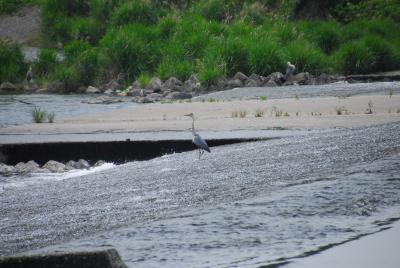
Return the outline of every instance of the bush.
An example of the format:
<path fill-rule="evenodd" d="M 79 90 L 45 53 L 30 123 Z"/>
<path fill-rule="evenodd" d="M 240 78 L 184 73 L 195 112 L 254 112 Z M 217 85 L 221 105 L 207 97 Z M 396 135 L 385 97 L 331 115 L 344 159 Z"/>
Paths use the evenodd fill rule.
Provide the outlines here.
<path fill-rule="evenodd" d="M 258 25 L 262 24 L 265 20 L 267 15 L 267 9 L 264 5 L 259 2 L 252 3 L 246 2 L 245 2 L 240 14 L 241 19 L 248 23 Z"/>
<path fill-rule="evenodd" d="M 0 82 L 8 81 L 11 82 L 16 82 L 23 79 L 27 68 L 25 61 L 24 63 L 24 58 L 19 45 L 16 44 L 9 41 L 4 40 L 0 40 Z"/>
<path fill-rule="evenodd" d="M 87 42 L 80 40 L 74 40 L 66 45 L 64 48 L 64 54 L 67 62 L 74 62 L 83 52 L 91 48 L 90 44 L 87 43 Z"/>
<path fill-rule="evenodd" d="M 109 31 L 101 41 L 100 43 L 105 54 L 109 59 L 111 66 L 104 67 L 114 69 L 119 73 L 126 73 L 128 80 L 134 80 L 136 76 L 143 72 L 153 73 L 158 63 L 160 57 L 159 44 L 154 29 L 149 27 L 138 24 L 132 24 L 119 30 L 115 29 Z"/>
<path fill-rule="evenodd" d="M 364 42 L 357 41 L 359 42 L 352 42 L 344 45 L 338 52 L 339 61 L 340 69 L 346 74 L 362 74 L 370 72 L 370 66 L 374 64 L 374 58 L 371 52 L 365 44 Z"/>
<path fill-rule="evenodd" d="M 285 62 L 283 59 L 279 49 L 275 44 L 270 41 L 266 40 L 262 40 L 253 42 L 250 50 L 249 60 L 252 72 L 257 74 L 266 76 L 275 71 L 284 70 L 285 66 Z"/>
<path fill-rule="evenodd" d="M 289 44 L 284 50 L 284 57 L 286 57 L 285 62 L 289 61 L 296 66 L 296 72 L 308 72 L 314 74 L 319 74 L 327 71 L 326 62 L 326 57 L 322 51 L 318 48 L 313 46 L 308 42 L 304 40 L 298 40 Z"/>
<path fill-rule="evenodd" d="M 166 17 L 161 20 L 160 21 L 158 25 L 159 36 L 164 39 L 170 38 L 176 30 L 177 24 L 178 24 L 176 20 L 171 17 Z"/>
<path fill-rule="evenodd" d="M 347 0 L 348 1 L 342 1 L 342 4 L 337 6 L 335 10 L 335 14 L 338 19 L 344 22 L 349 22 L 358 19 L 384 19 L 389 18 L 398 22 L 400 22 L 400 6 L 398 0 L 384 0 L 386 1 L 377 0 L 351 1 Z"/>
<path fill-rule="evenodd" d="M 111 17 L 111 21 L 113 25 L 119 26 L 128 24 L 133 23 L 140 23 L 149 25 L 154 23 L 158 20 L 157 15 L 154 8 L 150 6 L 147 2 L 140 0 L 133 0 L 125 3 L 118 7 L 113 13 Z"/>
<path fill-rule="evenodd" d="M 225 1 L 215 0 L 205 0 L 207 1 L 203 1 L 201 8 L 201 13 L 206 19 L 213 20 L 222 21 L 226 18 L 227 8 Z"/>
<path fill-rule="evenodd" d="M 34 62 L 33 71 L 36 74 L 40 77 L 47 77 L 47 76 L 55 67 L 57 63 L 57 58 L 56 51 L 51 49 L 42 49 L 39 54 L 38 59 Z"/>
<path fill-rule="evenodd" d="M 51 80 L 60 83 L 60 87 L 59 90 L 63 92 L 76 92 L 81 84 L 79 81 L 79 76 L 76 70 L 72 67 L 61 65 L 56 68 L 54 72 L 52 72 L 51 76 Z"/>
<path fill-rule="evenodd" d="M 107 23 L 111 15 L 120 4 L 123 3 L 123 0 L 91 0 L 90 3 L 90 14 L 96 18 L 98 20 Z"/>
<path fill-rule="evenodd" d="M 249 47 L 247 43 L 246 37 L 229 37 L 226 41 L 223 48 L 222 55 L 226 63 L 226 67 L 228 76 L 232 76 L 239 71 L 248 74 L 251 72 L 251 67 L 249 63 L 249 59 L 250 55 Z"/>
<path fill-rule="evenodd" d="M 69 34 L 69 40 L 86 40 L 92 44 L 96 44 L 102 36 L 105 30 L 104 28 L 104 24 L 96 19 L 89 17 L 76 17 L 70 21 Z"/>
<path fill-rule="evenodd" d="M 310 39 L 320 48 L 326 53 L 329 54 L 331 53 L 339 47 L 341 43 L 341 32 L 340 34 L 341 27 L 338 23 L 332 22 L 319 22 L 316 24 L 314 24 L 307 29 L 309 33 Z"/>
<path fill-rule="evenodd" d="M 394 70 L 400 68 L 400 53 L 391 43 L 379 37 L 373 35 L 369 35 L 361 39 L 344 45 L 339 51 L 337 55 L 341 69 L 345 74 L 361 74 L 384 71 Z"/>
<path fill-rule="evenodd" d="M 198 78 L 201 84 L 204 88 L 208 88 L 212 85 L 215 85 L 218 81 L 220 79 L 226 74 L 226 64 L 224 60 L 218 52 L 218 50 L 213 50 L 208 53 L 205 53 L 205 57 L 200 61 L 196 67 L 198 70 Z"/>
<path fill-rule="evenodd" d="M 399 53 L 392 44 L 385 40 L 382 40 L 382 38 L 370 35 L 372 36 L 366 36 L 363 41 L 371 53 L 374 60 L 372 65 L 370 65 L 370 72 L 388 71 L 393 70 L 400 68 L 400 55 Z"/>
<path fill-rule="evenodd" d="M 177 78 L 182 81 L 184 81 L 188 79 L 193 72 L 194 70 L 193 65 L 190 61 L 186 60 L 182 60 L 169 57 L 165 59 L 158 65 L 157 70 L 157 75 L 161 78 L 159 79 L 165 80 L 172 76 L 176 77 Z"/>

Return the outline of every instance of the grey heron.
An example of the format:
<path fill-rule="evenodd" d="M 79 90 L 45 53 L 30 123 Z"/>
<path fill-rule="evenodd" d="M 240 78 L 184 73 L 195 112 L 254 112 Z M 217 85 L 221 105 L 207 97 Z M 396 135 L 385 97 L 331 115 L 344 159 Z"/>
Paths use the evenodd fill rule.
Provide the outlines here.
<path fill-rule="evenodd" d="M 193 113 L 188 113 L 190 114 L 185 114 L 185 116 L 191 117 L 193 121 L 192 122 L 192 127 L 191 129 L 193 137 L 192 141 L 197 147 L 199 151 L 199 160 L 204 151 L 211 152 L 206 142 L 200 135 L 195 132 L 195 128 L 194 125 L 195 119 Z"/>
<path fill-rule="evenodd" d="M 30 66 L 26 74 L 26 79 L 28 82 L 32 82 L 31 81 L 33 78 L 32 67 Z"/>
<path fill-rule="evenodd" d="M 287 65 L 287 67 L 285 76 L 286 80 L 290 79 L 294 73 L 295 69 L 295 65 L 291 64 L 288 60 Z"/>

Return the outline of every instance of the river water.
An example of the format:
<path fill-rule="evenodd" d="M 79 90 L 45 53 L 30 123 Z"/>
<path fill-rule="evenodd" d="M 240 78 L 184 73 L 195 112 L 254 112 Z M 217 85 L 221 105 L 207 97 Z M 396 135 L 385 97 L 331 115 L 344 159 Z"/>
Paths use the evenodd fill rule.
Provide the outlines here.
<path fill-rule="evenodd" d="M 124 98 L 125 101 L 117 103 L 104 105 L 105 104 L 89 104 L 81 102 L 83 101 L 87 101 L 98 96 L 79 94 L 81 95 L 75 95 L 37 94 L 22 94 L 20 95 L 0 95 L 0 127 L 10 125 L 17 125 L 29 123 L 32 123 L 32 110 L 36 107 L 46 111 L 55 113 L 56 119 L 59 118 L 71 117 L 86 114 L 88 114 L 126 107 L 131 105 L 135 105 L 130 98 Z"/>
<path fill-rule="evenodd" d="M 39 180 L 16 184 L 18 177 L 0 181 L 1 192 L 0 223 L 0 255 L 10 255 L 28 251 L 33 252 L 95 248 L 103 246 L 114 246 L 129 267 L 257 267 L 285 261 L 297 256 L 301 256 L 328 246 L 379 230 L 386 224 L 400 217 L 400 123 L 394 123 L 377 126 L 351 129 L 341 129 L 320 133 L 301 134 L 286 138 L 215 147 L 199 161 L 195 151 L 168 155 L 147 161 L 135 162 L 114 166 L 88 174 L 57 180 Z"/>

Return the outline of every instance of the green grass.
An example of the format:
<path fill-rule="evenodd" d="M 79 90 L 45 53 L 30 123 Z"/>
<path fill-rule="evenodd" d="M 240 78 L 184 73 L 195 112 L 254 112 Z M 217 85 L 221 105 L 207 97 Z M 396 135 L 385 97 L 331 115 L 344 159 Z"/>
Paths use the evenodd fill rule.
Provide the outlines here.
<path fill-rule="evenodd" d="M 45 120 L 47 115 L 46 111 L 42 110 L 40 109 L 42 108 L 35 107 L 32 111 L 32 118 L 34 123 L 43 123 Z M 54 120 L 54 117 L 53 118 Z"/>
<path fill-rule="evenodd" d="M 157 76 L 164 80 L 174 76 L 183 81 L 195 73 L 199 79 L 203 89 L 214 88 L 221 78 L 230 77 L 239 71 L 248 75 L 255 73 L 266 76 L 275 71 L 285 72 L 286 62 L 289 61 L 296 65 L 296 72 L 308 72 L 315 75 L 325 72 L 329 73 L 350 74 L 393 70 L 400 68 L 400 35 L 396 34 L 400 22 L 393 16 L 386 17 L 376 14 L 397 14 L 392 0 L 387 0 L 392 9 L 388 11 L 385 5 L 376 3 L 380 10 L 370 18 L 356 15 L 361 19 L 342 19 L 339 8 L 333 14 L 346 24 L 336 20 L 325 21 L 295 21 L 291 19 L 296 5 L 295 1 L 273 0 L 260 1 L 246 0 L 218 0 L 195 1 L 170 0 L 166 1 L 150 0 L 85 0 L 81 1 L 41 0 L 43 36 L 50 49 L 44 51 L 39 61 L 34 64 L 35 74 L 46 80 L 67 81 L 75 86 L 80 85 L 97 85 L 116 78 L 120 74 L 124 74 L 126 86 L 141 75 Z M 1 75 L 8 73 L 7 77 L 20 81 L 27 67 L 22 64 L 20 68 L 7 62 Z M 63 43 L 66 60 L 62 62 L 55 61 L 51 51 L 59 43 Z M 378 0 L 366 0 L 368 8 Z M 9 76 L 11 72 L 18 73 L 15 77 Z"/>
<path fill-rule="evenodd" d="M 24 61 L 20 46 L 14 43 L 10 42 L 6 40 L 0 40 L 0 83 L 7 81 L 11 82 L 15 82 L 19 81 L 23 79 L 26 71 L 27 71 L 27 65 Z"/>
<path fill-rule="evenodd" d="M 254 114 L 255 117 L 263 117 L 265 112 L 265 110 L 263 109 L 258 108 L 258 110 L 257 108 Z"/>

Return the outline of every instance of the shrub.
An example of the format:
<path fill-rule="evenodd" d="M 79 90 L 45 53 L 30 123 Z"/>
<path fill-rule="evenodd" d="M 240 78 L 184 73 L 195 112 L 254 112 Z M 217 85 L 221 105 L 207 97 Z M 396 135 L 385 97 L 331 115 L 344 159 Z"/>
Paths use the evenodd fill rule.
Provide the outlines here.
<path fill-rule="evenodd" d="M 225 20 L 228 14 L 228 9 L 226 1 L 216 0 L 205 0 L 207 1 L 203 1 L 201 8 L 201 13 L 206 19 L 213 20 L 221 21 Z"/>
<path fill-rule="evenodd" d="M 369 50 L 373 58 L 372 65 L 369 65 L 369 72 L 387 71 L 394 70 L 400 68 L 400 55 L 399 51 L 395 49 L 393 45 L 387 41 L 375 36 L 366 36 L 363 41 Z"/>
<path fill-rule="evenodd" d="M 171 37 L 176 30 L 177 25 L 177 21 L 171 17 L 168 16 L 160 20 L 159 24 L 158 22 L 158 27 L 159 35 L 160 37 L 166 39 Z"/>
<path fill-rule="evenodd" d="M 92 16 L 93 16 L 98 20 L 104 22 L 108 22 L 109 19 L 111 15 L 114 11 L 116 7 L 118 7 L 122 2 L 123 4 L 123 0 L 91 0 L 90 3 L 90 12 Z"/>
<path fill-rule="evenodd" d="M 110 65 L 107 68 L 115 69 L 119 73 L 127 73 L 127 80 L 133 80 L 138 75 L 143 72 L 147 72 L 152 73 L 158 64 L 159 57 L 159 45 L 153 28 L 152 28 L 137 24 L 131 24 L 119 30 L 115 29 L 109 31 L 101 41 L 100 44 L 107 58 L 108 56 Z"/>
<path fill-rule="evenodd" d="M 38 58 L 34 63 L 33 70 L 35 74 L 36 74 L 40 77 L 46 77 L 55 67 L 57 63 L 57 58 L 56 51 L 51 49 L 42 49 L 39 54 Z"/>
<path fill-rule="evenodd" d="M 326 71 L 326 58 L 323 52 L 319 48 L 312 46 L 309 42 L 302 40 L 296 40 L 288 45 L 284 50 L 284 55 L 286 58 L 285 62 L 289 61 L 296 66 L 296 72 L 309 72 L 315 74 L 319 74 Z"/>
<path fill-rule="evenodd" d="M 193 65 L 190 61 L 170 58 L 169 57 L 165 59 L 158 65 L 157 70 L 157 75 L 161 78 L 159 79 L 165 80 L 172 76 L 176 77 L 177 78 L 182 81 L 183 81 L 187 80 L 194 71 L 194 69 Z"/>
<path fill-rule="evenodd" d="M 311 40 L 313 40 L 319 48 L 321 48 L 324 52 L 329 54 L 335 50 L 339 47 L 341 43 L 340 32 L 340 25 L 334 22 L 318 22 L 318 24 L 312 26 L 309 30 L 311 31 L 310 36 Z"/>
<path fill-rule="evenodd" d="M 262 4 L 258 2 L 253 3 L 245 2 L 242 9 L 240 13 L 240 17 L 245 21 L 249 23 L 258 25 L 262 24 L 265 20 L 267 12 L 267 8 Z"/>
<path fill-rule="evenodd" d="M 285 66 L 284 61 L 278 47 L 273 43 L 267 40 L 260 41 L 253 42 L 253 43 L 250 49 L 249 62 L 251 67 L 251 71 L 260 75 L 267 75 L 278 70 L 283 70 Z"/>
<path fill-rule="evenodd" d="M 117 8 L 113 13 L 111 17 L 111 21 L 113 25 L 119 26 L 128 24 L 132 23 L 153 24 L 158 20 L 157 15 L 155 12 L 155 9 L 148 4 L 148 2 L 140 0 L 132 0 L 126 2 Z"/>
<path fill-rule="evenodd" d="M 338 58 L 340 69 L 346 74 L 368 73 L 370 68 L 369 66 L 374 64 L 373 56 L 371 52 L 366 45 L 362 42 L 352 42 L 342 46 L 338 52 Z"/>
<path fill-rule="evenodd" d="M 0 40 L 0 82 L 8 81 L 13 82 L 19 81 L 24 77 L 27 67 L 19 45 L 5 40 Z"/>
<path fill-rule="evenodd" d="M 102 36 L 104 32 L 104 24 L 94 18 L 90 17 L 78 17 L 70 20 L 69 35 L 69 40 L 86 40 L 92 44 L 96 44 Z"/>
<path fill-rule="evenodd" d="M 296 27 L 289 23 L 279 23 L 275 24 L 269 26 L 274 28 L 274 32 L 273 30 L 273 35 L 277 42 L 280 46 L 286 46 L 291 43 L 298 39 L 300 35 L 299 31 Z"/>
<path fill-rule="evenodd" d="M 363 1 L 342 1 L 342 4 L 336 7 L 335 12 L 336 17 L 345 22 L 349 22 L 359 18 L 368 19 L 375 19 L 390 18 L 400 23 L 400 6 L 397 0 L 384 0 L 386 1 L 378 0 L 365 0 Z"/>
<path fill-rule="evenodd" d="M 152 78 L 150 74 L 146 73 L 141 73 L 138 77 L 137 79 L 140 83 L 141 87 L 145 88 L 150 82 Z"/>
<path fill-rule="evenodd" d="M 337 56 L 341 70 L 346 74 L 353 74 L 358 73 L 362 74 L 374 72 L 394 70 L 400 67 L 400 54 L 391 43 L 375 36 L 369 35 L 362 39 L 345 45 L 340 49 Z"/>
<path fill-rule="evenodd" d="M 86 0 L 67 0 L 69 1 L 61 0 L 42 0 L 42 10 L 43 14 L 47 19 L 48 17 L 46 16 L 55 16 L 54 12 L 58 12 L 61 13 L 66 16 L 86 16 L 89 14 L 90 8 L 90 1 Z"/>
<path fill-rule="evenodd" d="M 251 67 L 249 63 L 249 55 L 250 53 L 249 48 L 244 40 L 246 38 L 234 37 L 229 37 L 226 41 L 223 50 L 222 54 L 224 58 L 226 63 L 227 73 L 230 76 L 234 75 L 236 72 L 240 71 L 248 75 L 251 71 Z"/>
<path fill-rule="evenodd" d="M 63 92 L 72 92 L 77 91 L 80 85 L 79 78 L 79 76 L 76 70 L 72 67 L 61 65 L 56 68 L 54 72 L 52 72 L 51 77 L 52 80 L 57 82 L 61 84 L 59 90 Z"/>
<path fill-rule="evenodd" d="M 96 49 L 89 49 L 81 53 L 79 58 L 77 59 L 73 65 L 73 66 L 76 70 L 77 75 L 78 77 L 78 81 L 86 86 L 93 84 L 95 80 L 98 73 L 99 66 L 98 55 Z"/>
<path fill-rule="evenodd" d="M 76 60 L 83 52 L 91 48 L 91 47 L 87 42 L 80 40 L 75 40 L 73 41 L 68 43 L 64 48 L 64 54 L 66 58 L 67 61 L 72 62 Z"/>

